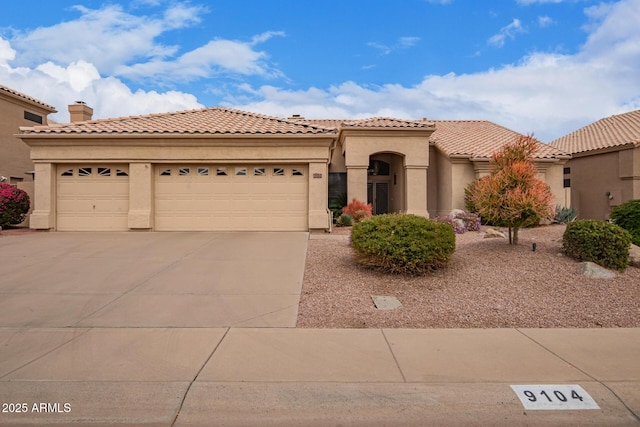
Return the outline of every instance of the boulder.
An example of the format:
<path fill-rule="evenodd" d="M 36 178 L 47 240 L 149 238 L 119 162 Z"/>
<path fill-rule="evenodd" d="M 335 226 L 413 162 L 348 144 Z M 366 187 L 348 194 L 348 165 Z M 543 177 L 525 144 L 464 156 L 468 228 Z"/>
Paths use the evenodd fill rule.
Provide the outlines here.
<path fill-rule="evenodd" d="M 449 215 L 455 218 L 458 214 L 465 214 L 465 211 L 460 209 L 454 209 L 450 211 Z"/>
<path fill-rule="evenodd" d="M 630 248 L 629 255 L 629 265 L 633 267 L 640 268 L 640 247 L 636 246 L 637 245 L 632 244 Z"/>
<path fill-rule="evenodd" d="M 584 276 L 589 278 L 602 279 L 611 279 L 616 277 L 615 273 L 600 266 L 592 262 L 583 262 L 578 265 L 578 272 Z"/>
<path fill-rule="evenodd" d="M 484 238 L 501 238 L 506 239 L 506 237 L 504 233 L 500 231 L 490 228 L 489 228 L 485 230 Z"/>

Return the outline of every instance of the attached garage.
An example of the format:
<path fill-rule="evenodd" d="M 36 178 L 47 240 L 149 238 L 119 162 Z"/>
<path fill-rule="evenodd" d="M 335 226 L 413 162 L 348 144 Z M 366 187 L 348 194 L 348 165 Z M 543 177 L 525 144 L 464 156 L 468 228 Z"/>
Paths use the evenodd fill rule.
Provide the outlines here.
<path fill-rule="evenodd" d="M 83 165 L 57 165 L 57 205 L 56 217 L 57 229 L 61 231 L 123 231 L 128 230 L 129 193 L 129 180 L 128 165 L 122 164 L 108 164 L 102 165 L 87 164 Z"/>
<path fill-rule="evenodd" d="M 156 165 L 154 174 L 155 184 L 155 229 L 159 231 L 224 231 L 228 230 L 245 231 L 308 231 L 308 167 L 304 165 L 264 164 L 201 164 L 199 165 Z"/>
<path fill-rule="evenodd" d="M 318 126 L 298 120 L 290 120 L 219 107 L 169 113 L 90 121 L 91 109 L 85 104 L 75 104 L 69 107 L 72 123 L 21 128 L 21 138 L 30 148 L 35 173 L 34 204 L 29 226 L 36 229 L 60 230 L 233 231 L 305 231 L 330 229 L 332 217 L 327 207 L 328 193 L 328 169 L 332 151 L 336 148 L 337 131 L 335 127 Z"/>

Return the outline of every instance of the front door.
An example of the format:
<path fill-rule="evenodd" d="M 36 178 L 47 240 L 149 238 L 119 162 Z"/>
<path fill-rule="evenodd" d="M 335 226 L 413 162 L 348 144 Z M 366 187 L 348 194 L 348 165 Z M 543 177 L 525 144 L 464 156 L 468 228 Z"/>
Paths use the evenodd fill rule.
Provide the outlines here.
<path fill-rule="evenodd" d="M 385 179 L 381 180 L 377 179 L 372 179 L 370 177 L 367 188 L 368 198 L 368 203 L 372 204 L 373 208 L 372 213 L 375 215 L 384 214 L 389 212 L 389 180 Z"/>

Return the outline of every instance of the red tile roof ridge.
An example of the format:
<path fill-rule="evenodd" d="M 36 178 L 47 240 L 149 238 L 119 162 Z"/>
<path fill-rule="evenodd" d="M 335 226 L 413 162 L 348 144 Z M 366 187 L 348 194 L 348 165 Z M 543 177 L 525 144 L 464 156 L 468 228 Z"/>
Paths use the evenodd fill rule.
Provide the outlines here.
<path fill-rule="evenodd" d="M 56 108 L 40 100 L 28 95 L 16 90 L 0 84 L 0 92 L 5 92 L 12 95 L 23 99 L 31 103 L 36 104 L 48 110 L 52 113 L 57 112 Z"/>
<path fill-rule="evenodd" d="M 610 116 L 598 120 L 580 128 L 551 142 L 550 145 L 564 150 L 573 154 L 597 151 L 605 149 L 611 149 L 620 148 L 631 145 L 636 146 L 640 145 L 640 109 Z"/>

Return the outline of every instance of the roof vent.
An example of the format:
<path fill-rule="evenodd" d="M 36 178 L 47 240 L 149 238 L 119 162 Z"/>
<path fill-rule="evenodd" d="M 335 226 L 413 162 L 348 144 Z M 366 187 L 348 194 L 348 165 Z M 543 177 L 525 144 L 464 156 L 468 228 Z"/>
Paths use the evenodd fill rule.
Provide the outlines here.
<path fill-rule="evenodd" d="M 76 101 L 75 103 L 68 106 L 68 110 L 70 114 L 70 120 L 72 123 L 92 120 L 93 109 L 86 104 L 85 102 L 81 101 Z"/>
<path fill-rule="evenodd" d="M 299 114 L 293 114 L 290 118 L 289 116 L 289 120 L 299 121 L 301 120 L 305 120 L 305 118 Z"/>

